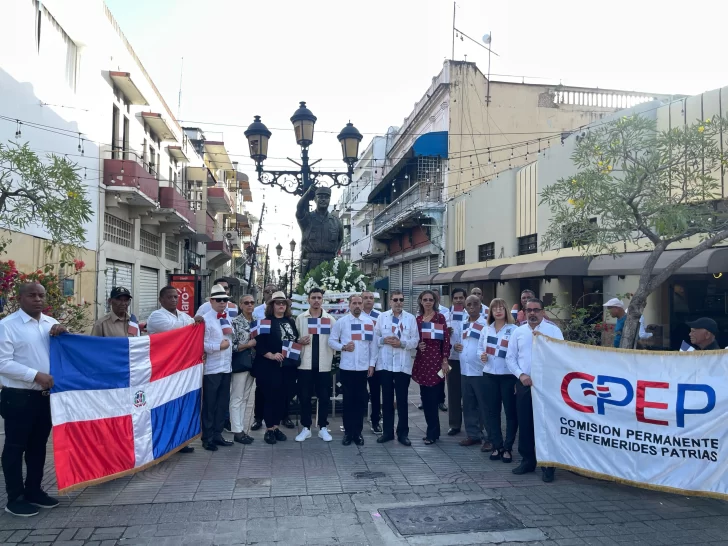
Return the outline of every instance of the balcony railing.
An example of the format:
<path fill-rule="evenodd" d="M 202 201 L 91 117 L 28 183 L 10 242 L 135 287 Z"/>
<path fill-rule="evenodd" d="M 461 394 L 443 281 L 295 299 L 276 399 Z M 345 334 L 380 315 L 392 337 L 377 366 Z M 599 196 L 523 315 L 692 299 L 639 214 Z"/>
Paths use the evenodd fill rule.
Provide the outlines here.
<path fill-rule="evenodd" d="M 185 249 L 184 254 L 184 261 L 185 269 L 188 270 L 192 269 L 195 270 L 200 270 L 202 267 L 202 262 L 203 256 L 192 251 L 188 249 Z"/>
<path fill-rule="evenodd" d="M 188 221 L 194 228 L 196 223 L 195 214 L 190 208 L 189 203 L 178 187 L 163 187 L 159 189 L 159 200 L 161 208 L 172 208 L 188 220 Z"/>
<path fill-rule="evenodd" d="M 423 183 L 417 183 L 406 191 L 397 199 L 390 204 L 379 214 L 374 218 L 374 225 L 373 234 L 378 235 L 383 233 L 409 218 L 418 212 L 425 209 L 444 208 L 441 197 L 441 188 L 439 184 Z"/>
<path fill-rule="evenodd" d="M 145 168 L 144 161 L 134 151 L 124 151 L 125 159 L 104 159 L 104 183 L 108 186 L 132 187 L 136 188 L 152 200 L 157 201 L 158 197 L 159 183 L 156 174 L 151 174 Z"/>

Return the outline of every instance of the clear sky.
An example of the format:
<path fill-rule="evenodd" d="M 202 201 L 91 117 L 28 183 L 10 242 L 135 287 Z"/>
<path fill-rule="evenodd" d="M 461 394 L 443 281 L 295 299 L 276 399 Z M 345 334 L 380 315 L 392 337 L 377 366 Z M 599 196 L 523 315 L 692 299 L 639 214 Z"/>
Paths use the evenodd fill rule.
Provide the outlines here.
<path fill-rule="evenodd" d="M 257 113 L 272 131 L 267 167 L 296 168 L 284 158 L 299 156 L 289 119 L 302 99 L 318 118 L 316 135 L 309 154 L 325 169 L 345 169 L 336 135 L 349 119 L 364 135 L 361 151 L 374 134 L 383 134 L 389 126 L 399 126 L 451 53 L 453 2 L 446 0 L 308 0 L 268 0 L 260 3 L 249 0 L 105 0 L 173 112 L 177 112 L 181 60 L 184 56 L 180 118 L 184 125 L 200 125 L 210 138 L 223 138 L 232 159 L 240 162 L 239 169 L 250 176 L 254 199 L 251 211 L 258 216 L 264 195 L 269 211 L 261 240 L 272 248 L 281 241 L 285 258 L 291 237 L 300 238 L 294 215 L 296 199 L 279 190 L 258 185 L 243 133 L 245 127 L 224 127 L 215 123 L 247 126 Z M 684 4 L 658 3 L 646 0 L 615 0 L 601 3 L 567 0 L 557 2 L 458 0 L 456 26 L 477 40 L 490 31 L 493 37 L 492 73 L 525 76 L 531 83 L 557 83 L 654 92 L 691 94 L 728 85 L 728 71 L 718 60 L 726 55 L 726 40 L 718 25 L 728 17 L 728 2 L 696 0 Z M 474 61 L 486 73 L 488 53 L 474 43 L 456 40 L 455 59 Z M 282 266 L 272 259 L 272 269 Z"/>

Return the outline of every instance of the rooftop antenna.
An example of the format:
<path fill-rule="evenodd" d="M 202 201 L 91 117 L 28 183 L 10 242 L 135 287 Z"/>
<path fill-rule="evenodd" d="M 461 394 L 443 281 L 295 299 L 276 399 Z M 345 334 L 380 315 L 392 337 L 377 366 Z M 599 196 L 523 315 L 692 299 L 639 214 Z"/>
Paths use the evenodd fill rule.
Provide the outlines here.
<path fill-rule="evenodd" d="M 451 60 L 454 60 L 455 34 L 456 34 L 455 24 L 456 16 L 456 2 L 453 2 L 453 13 L 452 34 L 452 47 Z"/>
<path fill-rule="evenodd" d="M 183 67 L 184 59 L 182 56 L 181 60 L 180 79 L 178 98 L 178 102 L 177 119 L 181 119 L 181 101 L 182 89 Z"/>

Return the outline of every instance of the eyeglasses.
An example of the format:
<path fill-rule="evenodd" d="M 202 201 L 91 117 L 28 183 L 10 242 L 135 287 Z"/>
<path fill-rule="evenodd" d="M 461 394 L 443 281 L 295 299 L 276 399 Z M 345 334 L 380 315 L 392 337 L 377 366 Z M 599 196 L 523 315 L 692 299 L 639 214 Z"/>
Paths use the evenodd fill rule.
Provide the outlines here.
<path fill-rule="evenodd" d="M 254 301 L 243 301 L 242 304 L 245 305 L 254 305 Z"/>
<path fill-rule="evenodd" d="M 434 302 L 434 299 L 430 298 L 424 298 L 420 301 L 425 302 Z"/>
<path fill-rule="evenodd" d="M 401 298 L 392 298 L 391 301 L 394 302 L 404 302 L 404 298 L 403 297 Z"/>
<path fill-rule="evenodd" d="M 216 302 L 226 302 L 228 301 L 227 298 L 213 298 L 213 301 Z"/>
<path fill-rule="evenodd" d="M 277 305 L 287 305 L 287 302 L 285 301 L 275 301 L 274 304 Z"/>
<path fill-rule="evenodd" d="M 538 313 L 542 311 L 544 309 L 538 308 L 526 308 L 525 311 L 527 313 Z"/>

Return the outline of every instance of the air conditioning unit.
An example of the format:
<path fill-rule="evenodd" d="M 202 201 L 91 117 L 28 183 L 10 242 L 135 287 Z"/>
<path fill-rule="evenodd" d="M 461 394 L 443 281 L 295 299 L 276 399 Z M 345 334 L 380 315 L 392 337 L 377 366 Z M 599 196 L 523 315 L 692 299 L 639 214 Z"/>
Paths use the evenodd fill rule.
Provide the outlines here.
<path fill-rule="evenodd" d="M 224 233 L 224 237 L 230 246 L 230 247 L 237 246 L 239 247 L 240 244 L 238 235 L 236 231 L 227 231 Z"/>

